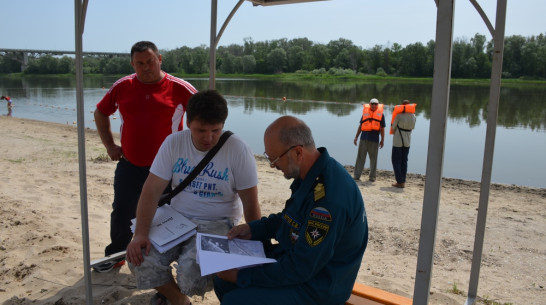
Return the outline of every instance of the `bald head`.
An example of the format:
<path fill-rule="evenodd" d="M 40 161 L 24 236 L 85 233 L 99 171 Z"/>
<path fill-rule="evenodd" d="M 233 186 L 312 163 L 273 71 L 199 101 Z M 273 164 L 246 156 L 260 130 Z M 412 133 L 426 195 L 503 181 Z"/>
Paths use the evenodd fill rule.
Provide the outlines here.
<path fill-rule="evenodd" d="M 316 160 L 320 157 L 320 153 L 315 147 L 311 131 L 305 123 L 299 119 L 291 116 L 282 116 L 269 125 L 264 134 L 264 139 L 265 153 L 272 167 L 274 167 L 283 172 L 285 178 L 289 179 L 298 177 L 303 179 Z"/>
<path fill-rule="evenodd" d="M 315 145 L 311 131 L 307 125 L 301 120 L 292 116 L 282 116 L 269 125 L 266 130 L 264 136 L 264 142 L 268 139 L 272 140 L 286 146 L 301 145 L 305 147 L 314 149 Z"/>

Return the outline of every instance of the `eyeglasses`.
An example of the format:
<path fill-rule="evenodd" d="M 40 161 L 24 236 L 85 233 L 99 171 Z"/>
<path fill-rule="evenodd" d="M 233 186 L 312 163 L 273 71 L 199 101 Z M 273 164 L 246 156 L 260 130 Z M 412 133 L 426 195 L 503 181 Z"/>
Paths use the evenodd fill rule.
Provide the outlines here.
<path fill-rule="evenodd" d="M 264 152 L 263 154 L 265 158 L 266 158 L 269 163 L 271 167 L 275 166 L 276 163 L 285 155 L 292 149 L 303 145 L 293 145 L 284 152 L 279 156 L 272 161 L 271 161 L 269 156 Z"/>

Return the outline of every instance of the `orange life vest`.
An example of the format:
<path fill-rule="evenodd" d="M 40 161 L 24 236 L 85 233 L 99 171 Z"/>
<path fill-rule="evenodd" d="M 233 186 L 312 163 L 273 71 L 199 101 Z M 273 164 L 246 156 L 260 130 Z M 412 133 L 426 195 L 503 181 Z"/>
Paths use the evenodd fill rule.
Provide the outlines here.
<path fill-rule="evenodd" d="M 361 131 L 379 131 L 381 127 L 381 119 L 383 115 L 383 104 L 378 104 L 378 108 L 374 112 L 370 111 L 370 104 L 364 104 L 363 113 L 361 121 Z"/>
<path fill-rule="evenodd" d="M 396 116 L 400 113 L 415 113 L 415 111 L 417 104 L 413 103 L 412 104 L 398 105 L 395 106 L 392 115 L 390 131 L 390 134 L 394 134 L 393 126 L 392 126 Z"/>

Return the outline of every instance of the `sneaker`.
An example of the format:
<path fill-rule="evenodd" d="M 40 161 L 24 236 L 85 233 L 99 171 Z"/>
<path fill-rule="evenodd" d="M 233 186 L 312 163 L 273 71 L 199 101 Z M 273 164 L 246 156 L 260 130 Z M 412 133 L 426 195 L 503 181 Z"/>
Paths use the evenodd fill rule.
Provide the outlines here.
<path fill-rule="evenodd" d="M 166 297 L 158 292 L 151 298 L 150 303 L 150 305 L 168 305 L 169 303 Z"/>
<path fill-rule="evenodd" d="M 150 305 L 167 305 L 171 304 L 167 299 L 165 296 L 158 292 L 151 298 L 150 303 Z M 191 301 L 189 304 L 192 305 Z"/>
<path fill-rule="evenodd" d="M 119 268 L 125 264 L 125 259 L 121 259 L 119 260 L 115 260 L 103 263 L 103 264 L 93 267 L 94 271 L 101 273 L 105 273 L 110 271 L 116 268 Z"/>

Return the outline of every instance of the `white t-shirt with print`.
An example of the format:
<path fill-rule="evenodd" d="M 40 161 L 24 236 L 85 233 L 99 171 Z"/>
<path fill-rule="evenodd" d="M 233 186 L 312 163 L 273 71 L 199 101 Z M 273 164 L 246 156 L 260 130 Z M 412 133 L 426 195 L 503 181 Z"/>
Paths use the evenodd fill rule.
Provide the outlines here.
<path fill-rule="evenodd" d="M 246 189 L 256 186 L 258 182 L 255 158 L 250 148 L 237 135 L 231 135 L 213 158 L 193 181 L 181 192 L 171 200 L 171 206 L 187 217 L 208 220 L 215 220 L 225 218 L 230 218 L 237 222 L 242 217 L 242 203 L 236 191 Z M 165 139 L 156 156 L 149 172 L 165 180 L 172 180 L 172 188 L 174 189 L 204 157 L 207 152 L 203 152 L 196 149 L 191 140 L 191 131 L 187 129 L 170 135 Z"/>

